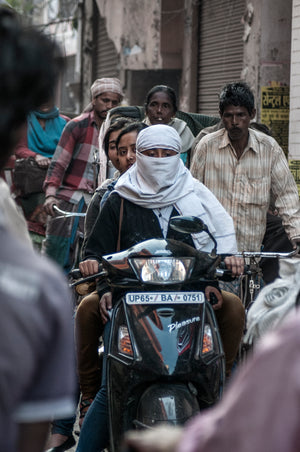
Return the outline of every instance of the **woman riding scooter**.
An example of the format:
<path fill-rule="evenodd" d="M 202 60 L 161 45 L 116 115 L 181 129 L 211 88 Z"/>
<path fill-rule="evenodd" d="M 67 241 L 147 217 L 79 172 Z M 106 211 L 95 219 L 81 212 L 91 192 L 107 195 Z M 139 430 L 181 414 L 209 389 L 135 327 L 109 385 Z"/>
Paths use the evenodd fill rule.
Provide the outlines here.
<path fill-rule="evenodd" d="M 219 253 L 232 254 L 237 251 L 235 236 L 232 220 L 211 192 L 193 178 L 180 159 L 181 141 L 179 135 L 172 127 L 158 124 L 147 128 L 140 133 L 137 140 L 136 164 L 120 179 L 98 217 L 86 247 L 85 254 L 86 260 L 80 264 L 80 270 L 84 276 L 95 274 L 98 270 L 98 266 L 102 255 L 116 251 L 119 231 L 120 207 L 123 203 L 123 214 L 120 232 L 120 249 L 126 249 L 135 244 L 151 238 L 174 238 L 174 231 L 169 228 L 169 217 L 176 215 L 192 215 L 200 217 L 208 227 L 217 241 Z M 228 377 L 237 352 L 244 326 L 244 309 L 239 299 L 233 295 L 220 292 L 218 288 L 210 286 L 205 291 L 207 298 L 212 291 L 218 299 L 214 307 L 220 330 L 226 357 L 226 370 Z M 105 359 L 102 385 L 84 420 L 81 432 L 77 451 L 99 451 L 107 447 L 108 439 Z M 110 310 L 113 306 L 111 293 L 109 287 L 103 287 L 100 309 L 103 320 L 107 322 Z M 199 250 L 210 251 L 212 247 L 211 238 L 202 236 L 193 237 L 187 236 L 186 242 Z M 224 261 L 236 276 L 243 272 L 243 260 L 229 255 Z M 109 331 L 109 321 L 105 328 L 104 341 L 106 341 Z"/>

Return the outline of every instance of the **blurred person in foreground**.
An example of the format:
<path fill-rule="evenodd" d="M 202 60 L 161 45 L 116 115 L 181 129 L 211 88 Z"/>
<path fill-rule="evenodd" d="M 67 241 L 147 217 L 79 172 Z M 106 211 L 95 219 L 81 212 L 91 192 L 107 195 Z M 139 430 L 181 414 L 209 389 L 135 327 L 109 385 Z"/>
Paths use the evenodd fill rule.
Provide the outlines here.
<path fill-rule="evenodd" d="M 300 441 L 300 387 L 299 383 L 300 367 L 300 310 L 289 317 L 281 327 L 265 336 L 252 357 L 236 374 L 222 400 L 217 406 L 195 417 L 183 428 L 167 426 L 141 432 L 129 432 L 126 440 L 127 450 L 138 452 L 225 452 L 235 450 L 241 452 L 298 452 Z"/>
<path fill-rule="evenodd" d="M 74 377 L 73 334 L 71 316 L 72 306 L 69 292 L 63 276 L 54 266 L 34 252 L 31 246 L 19 237 L 16 231 L 9 227 L 9 222 L 3 209 L 0 206 L 0 308 L 1 312 L 0 327 L 1 334 L 0 351 L 0 450 L 10 452 L 41 452 L 45 445 L 49 429 L 49 421 L 56 416 L 70 416 L 74 411 Z M 4 168 L 5 164 L 21 136 L 29 112 L 47 100 L 56 83 L 62 62 L 57 46 L 44 35 L 33 30 L 22 28 L 14 14 L 5 8 L 0 9 L 0 169 Z"/>

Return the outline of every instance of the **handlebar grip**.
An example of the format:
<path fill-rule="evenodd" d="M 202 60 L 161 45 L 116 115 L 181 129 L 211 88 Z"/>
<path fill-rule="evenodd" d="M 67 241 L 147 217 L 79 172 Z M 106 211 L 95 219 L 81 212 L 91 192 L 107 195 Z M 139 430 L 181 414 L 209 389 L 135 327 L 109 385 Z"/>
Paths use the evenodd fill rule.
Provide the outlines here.
<path fill-rule="evenodd" d="M 69 277 L 75 279 L 83 278 L 82 277 L 82 275 L 79 269 L 74 269 L 69 272 Z"/>
<path fill-rule="evenodd" d="M 231 282 L 237 278 L 231 274 L 233 273 L 228 269 L 224 265 L 223 269 L 221 265 L 220 266 L 216 271 L 216 277 L 221 280 L 227 282 Z"/>

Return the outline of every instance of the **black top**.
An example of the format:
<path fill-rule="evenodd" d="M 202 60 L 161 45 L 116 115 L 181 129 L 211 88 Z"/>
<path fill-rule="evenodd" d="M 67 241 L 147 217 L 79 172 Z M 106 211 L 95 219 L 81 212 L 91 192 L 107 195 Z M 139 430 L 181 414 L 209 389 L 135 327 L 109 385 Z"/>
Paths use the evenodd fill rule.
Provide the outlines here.
<path fill-rule="evenodd" d="M 117 251 L 117 246 L 119 231 L 121 197 L 116 193 L 112 193 L 107 200 L 99 214 L 86 244 L 83 259 L 96 259 L 100 261 L 102 255 L 113 253 Z M 123 215 L 121 231 L 120 251 L 125 250 L 142 241 L 154 238 L 164 238 L 158 219 L 153 210 L 138 206 L 129 201 L 124 199 Z M 167 238 L 178 240 L 194 247 L 194 243 L 190 235 L 181 233 L 168 228 Z M 171 216 L 180 215 L 174 207 Z"/>

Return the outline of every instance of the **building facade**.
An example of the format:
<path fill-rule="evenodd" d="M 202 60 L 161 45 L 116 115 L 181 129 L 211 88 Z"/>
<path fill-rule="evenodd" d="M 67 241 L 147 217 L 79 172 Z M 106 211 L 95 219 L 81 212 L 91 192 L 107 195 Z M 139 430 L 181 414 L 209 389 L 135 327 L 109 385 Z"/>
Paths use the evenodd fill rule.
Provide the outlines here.
<path fill-rule="evenodd" d="M 231 81 L 246 80 L 255 92 L 257 112 L 256 121 L 265 123 L 293 161 L 300 160 L 299 146 L 300 136 L 299 115 L 300 87 L 300 0 L 222 0 L 111 0 L 79 0 L 77 4 L 77 43 L 69 71 L 73 73 L 73 79 L 67 83 L 69 91 L 73 91 L 73 102 L 78 113 L 90 100 L 90 87 L 95 78 L 114 76 L 121 78 L 126 96 L 125 103 L 132 105 L 142 105 L 148 90 L 157 83 L 171 85 L 177 93 L 179 108 L 183 110 L 216 116 L 218 112 L 218 93 L 224 84 Z M 69 54 L 73 46 L 67 45 Z"/>

